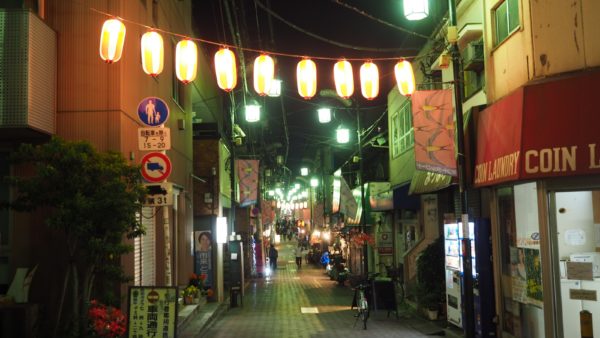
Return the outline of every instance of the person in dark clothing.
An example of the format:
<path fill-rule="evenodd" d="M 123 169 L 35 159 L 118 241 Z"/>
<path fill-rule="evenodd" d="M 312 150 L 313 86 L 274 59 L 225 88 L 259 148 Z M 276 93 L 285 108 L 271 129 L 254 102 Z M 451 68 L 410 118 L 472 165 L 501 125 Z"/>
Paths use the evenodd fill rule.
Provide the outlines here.
<path fill-rule="evenodd" d="M 272 271 L 275 271 L 277 268 L 277 264 L 278 252 L 275 248 L 273 244 L 271 244 L 269 250 L 269 260 L 270 266 Z"/>

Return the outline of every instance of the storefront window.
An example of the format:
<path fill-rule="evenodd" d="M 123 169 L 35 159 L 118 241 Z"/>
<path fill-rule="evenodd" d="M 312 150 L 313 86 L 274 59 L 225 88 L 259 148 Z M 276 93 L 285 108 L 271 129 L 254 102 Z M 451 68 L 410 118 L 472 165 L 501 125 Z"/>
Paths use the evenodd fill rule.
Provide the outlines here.
<path fill-rule="evenodd" d="M 500 232 L 501 284 L 502 321 L 501 326 L 504 334 L 514 337 L 533 338 L 544 337 L 542 281 L 542 263 L 540 253 L 540 242 L 537 199 L 537 191 L 535 182 L 497 189 L 498 205 L 498 219 Z"/>

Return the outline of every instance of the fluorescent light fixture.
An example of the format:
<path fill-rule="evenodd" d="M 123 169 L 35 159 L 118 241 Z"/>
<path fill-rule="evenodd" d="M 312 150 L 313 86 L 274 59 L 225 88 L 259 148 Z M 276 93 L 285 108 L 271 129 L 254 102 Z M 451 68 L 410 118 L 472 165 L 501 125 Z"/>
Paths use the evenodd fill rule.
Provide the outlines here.
<path fill-rule="evenodd" d="M 225 217 L 217 217 L 216 222 L 216 240 L 218 244 L 223 244 L 227 242 L 227 218 Z"/>

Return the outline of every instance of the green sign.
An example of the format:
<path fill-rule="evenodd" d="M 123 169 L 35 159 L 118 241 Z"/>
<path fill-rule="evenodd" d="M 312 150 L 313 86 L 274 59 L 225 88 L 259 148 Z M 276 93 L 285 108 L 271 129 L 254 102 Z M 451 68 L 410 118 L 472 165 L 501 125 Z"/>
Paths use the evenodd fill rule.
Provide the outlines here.
<path fill-rule="evenodd" d="M 177 287 L 150 287 L 129 287 L 129 303 L 128 338 L 158 337 L 171 337 L 175 338 L 177 335 L 176 329 L 177 317 Z"/>

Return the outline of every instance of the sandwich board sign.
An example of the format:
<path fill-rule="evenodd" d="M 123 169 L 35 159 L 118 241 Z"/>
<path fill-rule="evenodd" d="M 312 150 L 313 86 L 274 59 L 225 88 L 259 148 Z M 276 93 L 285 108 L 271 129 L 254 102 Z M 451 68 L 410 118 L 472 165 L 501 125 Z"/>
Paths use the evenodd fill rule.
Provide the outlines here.
<path fill-rule="evenodd" d="M 164 181 L 168 178 L 171 172 L 172 168 L 170 160 L 167 155 L 159 152 L 150 152 L 143 157 L 141 161 L 141 173 L 144 178 L 145 179 L 150 182 L 156 183 Z"/>

